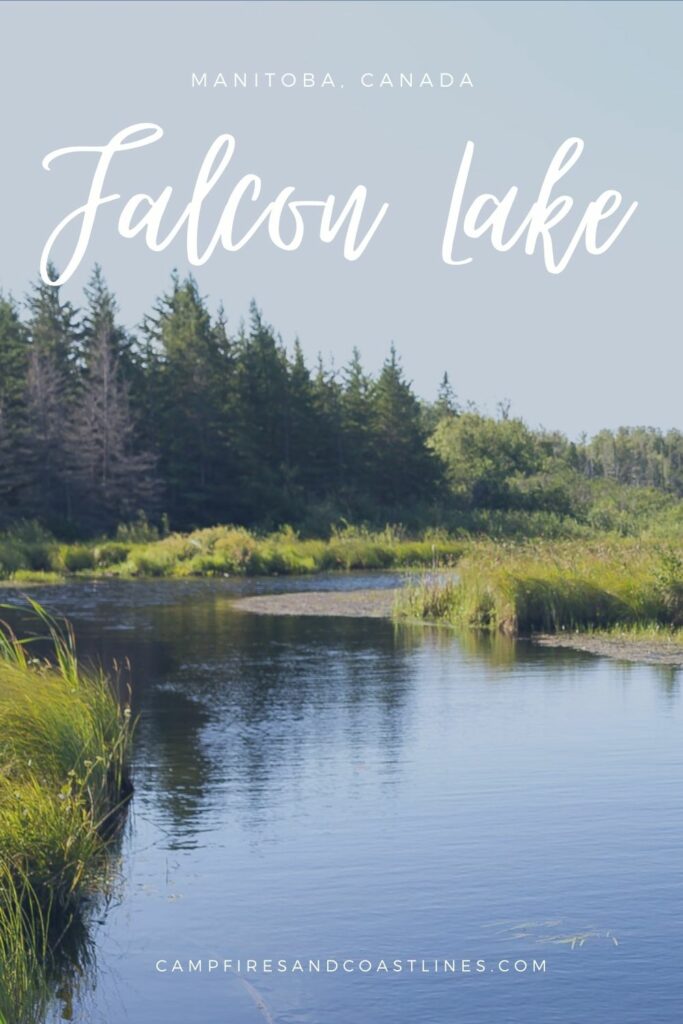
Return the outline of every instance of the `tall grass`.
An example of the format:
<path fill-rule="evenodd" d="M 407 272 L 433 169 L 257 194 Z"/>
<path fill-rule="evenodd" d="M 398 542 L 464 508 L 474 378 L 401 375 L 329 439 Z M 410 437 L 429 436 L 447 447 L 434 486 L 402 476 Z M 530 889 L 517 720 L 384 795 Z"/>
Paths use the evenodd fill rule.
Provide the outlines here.
<path fill-rule="evenodd" d="M 476 544 L 459 564 L 456 575 L 432 575 L 407 588 L 398 598 L 398 615 L 443 621 L 474 628 L 503 631 L 509 634 L 609 628 L 654 624 L 676 628 L 683 625 L 683 545 L 640 539 L 609 538 L 594 542 L 528 543 L 517 545 L 485 543 Z"/>
<path fill-rule="evenodd" d="M 333 532 L 328 539 L 302 539 L 289 527 L 261 538 L 241 527 L 213 527 L 186 535 L 176 534 L 148 545 L 133 547 L 118 569 L 121 575 L 227 575 L 306 574 L 329 570 L 382 569 L 412 565 L 430 565 L 439 560 L 459 558 L 466 546 L 465 541 L 434 532 L 417 539 L 406 538 L 396 527 L 373 532 L 360 528 L 347 527 Z"/>
<path fill-rule="evenodd" d="M 121 819 L 120 812 L 130 790 L 126 766 L 131 729 L 129 708 L 120 706 L 106 677 L 98 671 L 87 672 L 79 665 L 73 635 L 69 627 L 60 628 L 32 601 L 29 606 L 50 643 L 50 660 L 34 657 L 33 638 L 18 639 L 7 624 L 0 625 L 0 917 L 0 954 L 3 966 L 0 982 L 0 1021 L 32 1024 L 45 1000 L 48 986 L 45 966 L 58 951 L 72 925 L 79 919 L 85 898 L 100 891 L 104 882 L 107 846 Z"/>
<path fill-rule="evenodd" d="M 427 531 L 417 538 L 410 538 L 400 527 L 388 527 L 380 531 L 348 526 L 333 530 L 326 539 L 303 539 L 290 526 L 266 535 L 258 535 L 242 527 L 221 526 L 151 538 L 137 533 L 123 532 L 114 541 L 106 539 L 84 543 L 60 544 L 29 523 L 22 530 L 0 536 L 0 576 L 22 582 L 54 580 L 76 574 L 139 577 L 305 574 L 331 570 L 384 569 L 414 565 L 426 566 L 460 557 L 467 545 L 466 538 L 450 536 L 442 531 Z"/>
<path fill-rule="evenodd" d="M 647 538 L 664 542 L 683 533 L 683 503 L 646 489 L 626 487 L 613 492 L 597 486 L 590 512 L 579 519 L 548 511 L 516 509 L 454 511 L 451 531 L 430 528 L 412 536 L 402 526 L 387 526 L 380 531 L 350 524 L 328 530 L 323 537 L 303 537 L 288 526 L 264 535 L 239 526 L 220 525 L 184 533 L 169 533 L 167 521 L 161 533 L 144 520 L 119 528 L 115 537 L 61 544 L 34 521 L 17 524 L 0 536 L 0 578 L 23 582 L 48 582 L 76 575 L 92 576 L 147 577 L 302 574 L 334 570 L 403 568 L 453 564 L 485 537 L 501 545 L 518 544 L 529 538 L 540 544 L 549 540 L 561 546 L 570 541 L 584 541 L 588 544 L 609 539 Z"/>
<path fill-rule="evenodd" d="M 0 859 L 0 960 L 2 971 L 0 978 L 0 1024 L 32 1024 L 42 1020 L 49 996 L 45 967 L 50 957 L 46 912 L 39 902 L 29 882 L 16 867 Z"/>

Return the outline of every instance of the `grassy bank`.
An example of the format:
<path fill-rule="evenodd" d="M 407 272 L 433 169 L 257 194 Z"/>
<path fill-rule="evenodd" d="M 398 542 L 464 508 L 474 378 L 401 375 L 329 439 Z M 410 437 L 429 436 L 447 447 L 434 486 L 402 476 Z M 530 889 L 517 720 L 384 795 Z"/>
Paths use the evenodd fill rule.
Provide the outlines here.
<path fill-rule="evenodd" d="M 0 845 L 0 956 L 3 968 L 0 983 L 0 1020 L 7 1024 L 30 1024 L 39 1019 L 48 993 L 50 959 L 59 955 L 71 930 L 80 922 L 85 901 L 104 886 L 107 846 L 115 830 L 128 787 L 126 769 L 130 714 L 119 706 L 106 677 L 96 672 L 86 673 L 79 667 L 70 630 L 60 631 L 36 605 L 33 610 L 50 638 L 50 662 L 34 658 L 31 644 L 17 640 L 6 625 L 0 631 Z"/>
<path fill-rule="evenodd" d="M 332 570 L 375 569 L 441 564 L 458 559 L 467 547 L 466 540 L 435 531 L 411 539 L 394 527 L 375 532 L 350 527 L 335 531 L 326 539 L 303 539 L 288 527 L 268 535 L 258 535 L 240 527 L 218 526 L 186 534 L 174 533 L 161 538 L 133 530 L 123 531 L 118 538 L 64 545 L 30 524 L 0 537 L 0 577 L 21 582 L 33 580 L 56 580 L 73 575 L 110 575 L 124 577 L 142 577 L 301 574 Z"/>
<path fill-rule="evenodd" d="M 164 519 L 161 531 L 143 519 L 119 527 L 114 537 L 67 542 L 60 541 L 34 521 L 21 521 L 0 535 L 0 578 L 21 583 L 34 581 L 51 582 L 74 576 L 156 577 L 290 575 L 340 570 L 374 570 L 455 564 L 464 554 L 477 549 L 483 537 L 503 547 L 533 539 L 534 543 L 552 542 L 562 548 L 570 541 L 601 542 L 605 540 L 646 537 L 659 544 L 683 535 L 683 503 L 661 493 L 641 488 L 604 488 L 593 484 L 591 514 L 579 518 L 546 511 L 515 509 L 482 509 L 459 512 L 448 530 L 441 528 L 410 532 L 402 526 L 390 525 L 380 530 L 350 524 L 329 529 L 320 537 L 303 536 L 287 526 L 270 533 L 261 533 L 238 526 L 220 525 L 184 533 L 170 533 Z"/>
<path fill-rule="evenodd" d="M 619 629 L 623 631 L 648 630 L 653 636 L 683 626 L 683 545 L 652 540 L 610 537 L 586 542 L 523 543 L 515 545 L 480 542 L 458 563 L 457 574 L 435 574 L 408 587 L 400 596 L 397 612 L 402 616 L 446 622 L 466 627 L 509 633 L 553 633 L 566 630 Z"/>

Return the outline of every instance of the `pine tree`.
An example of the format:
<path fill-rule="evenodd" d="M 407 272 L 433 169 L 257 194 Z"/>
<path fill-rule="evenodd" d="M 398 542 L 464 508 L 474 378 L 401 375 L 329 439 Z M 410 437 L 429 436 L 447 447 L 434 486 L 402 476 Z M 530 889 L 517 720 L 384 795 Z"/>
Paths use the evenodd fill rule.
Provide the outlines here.
<path fill-rule="evenodd" d="M 80 337 L 80 365 L 88 365 L 91 350 L 100 346 L 102 339 L 106 337 L 106 344 L 117 364 L 119 371 L 130 381 L 139 370 L 133 349 L 133 339 L 118 321 L 119 311 L 115 296 L 108 287 L 100 266 L 96 264 L 84 291 L 86 306 L 83 314 Z"/>
<path fill-rule="evenodd" d="M 28 330 L 30 344 L 27 380 L 27 405 L 29 425 L 28 439 L 34 476 L 30 512 L 46 521 L 59 524 L 72 519 L 73 505 L 67 470 L 67 443 L 69 414 L 77 386 L 77 364 L 81 335 L 77 312 L 69 302 L 62 302 L 59 289 L 39 281 L 27 299 L 29 313 Z"/>
<path fill-rule="evenodd" d="M 256 304 L 251 302 L 249 331 L 242 330 L 236 342 L 234 406 L 235 420 L 235 455 L 238 461 L 238 492 L 241 502 L 239 517 L 269 525 L 277 524 L 287 518 L 289 496 L 285 484 L 288 474 L 288 455 L 290 447 L 286 401 L 288 381 L 288 364 L 284 346 L 264 320 Z"/>
<path fill-rule="evenodd" d="M 444 372 L 439 388 L 435 405 L 436 412 L 439 419 L 446 417 L 457 415 L 458 413 L 457 397 L 450 383 L 448 372 Z"/>
<path fill-rule="evenodd" d="M 306 365 L 301 345 L 296 338 L 292 358 L 287 367 L 287 383 L 284 397 L 285 407 L 285 489 L 288 503 L 292 506 L 297 502 L 317 497 L 321 483 L 315 462 L 318 431 L 316 416 L 314 387 L 309 369 Z"/>
<path fill-rule="evenodd" d="M 30 452 L 28 446 L 28 426 L 26 385 L 28 366 L 28 337 L 15 302 L 0 295 L 0 520 L 4 523 L 23 514 L 26 507 L 26 494 L 31 478 Z"/>
<path fill-rule="evenodd" d="M 321 356 L 319 356 L 315 375 L 313 379 L 313 399 L 316 424 L 315 442 L 312 454 L 313 470 L 318 481 L 317 490 L 320 496 L 332 501 L 344 491 L 342 388 L 338 374 L 333 367 L 329 369 L 325 366 Z"/>
<path fill-rule="evenodd" d="M 141 510 L 148 515 L 153 512 L 158 489 L 153 455 L 142 447 L 130 401 L 130 382 L 134 367 L 131 351 L 131 341 L 116 321 L 117 307 L 113 294 L 108 290 L 100 269 L 96 267 L 85 292 L 88 303 L 83 322 L 81 357 L 82 365 L 78 389 L 70 416 L 66 447 L 68 463 L 67 474 L 78 500 L 75 514 L 81 522 L 92 529 L 103 525 L 109 527 L 131 519 Z"/>
<path fill-rule="evenodd" d="M 343 491 L 351 514 L 363 504 L 363 497 L 367 494 L 369 482 L 373 479 L 375 467 L 372 440 L 371 403 L 372 381 L 363 369 L 359 350 L 354 346 L 351 361 L 343 372 L 343 385 L 341 403 L 344 487 Z"/>
<path fill-rule="evenodd" d="M 152 316 L 146 319 L 143 329 L 147 344 L 147 366 L 154 379 L 149 394 L 149 412 L 147 422 L 154 436 L 160 456 L 159 467 L 165 483 L 168 508 L 172 520 L 187 525 L 202 525 L 226 516 L 225 496 L 230 486 L 222 426 L 226 381 L 229 365 L 224 339 L 216 331 L 205 303 L 192 277 L 182 281 L 174 274 L 170 292 L 159 301 Z"/>
<path fill-rule="evenodd" d="M 389 355 L 372 390 L 372 419 L 375 466 L 375 498 L 380 507 L 391 512 L 391 517 L 395 519 L 405 505 L 415 504 L 420 498 L 429 497 L 435 482 L 435 470 L 433 460 L 426 446 L 426 436 L 422 421 L 420 405 L 409 384 L 405 379 L 393 343 Z"/>

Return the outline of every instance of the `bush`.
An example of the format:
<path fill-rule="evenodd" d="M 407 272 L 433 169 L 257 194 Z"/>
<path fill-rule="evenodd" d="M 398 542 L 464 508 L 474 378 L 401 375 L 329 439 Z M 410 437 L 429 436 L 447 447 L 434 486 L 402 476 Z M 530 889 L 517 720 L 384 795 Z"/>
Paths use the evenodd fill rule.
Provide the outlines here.
<path fill-rule="evenodd" d="M 125 562 L 129 554 L 131 548 L 130 544 L 114 541 L 101 543 L 94 548 L 93 557 L 96 567 L 101 568 L 105 568 Z"/>
<path fill-rule="evenodd" d="M 0 540 L 0 575 L 5 578 L 10 577 L 19 570 L 28 568 L 26 556 L 22 546 L 14 544 L 7 540 Z"/>
<path fill-rule="evenodd" d="M 67 572 L 75 573 L 94 569 L 96 565 L 95 554 L 95 549 L 86 545 L 78 544 L 73 545 L 64 545 L 60 550 L 61 562 Z"/>

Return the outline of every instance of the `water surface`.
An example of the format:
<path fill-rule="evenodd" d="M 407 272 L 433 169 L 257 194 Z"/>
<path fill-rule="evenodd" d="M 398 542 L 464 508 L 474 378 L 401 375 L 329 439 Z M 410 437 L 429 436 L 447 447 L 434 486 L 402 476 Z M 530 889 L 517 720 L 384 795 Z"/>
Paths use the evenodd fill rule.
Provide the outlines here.
<path fill-rule="evenodd" d="M 401 627 L 379 620 L 270 617 L 239 612 L 231 606 L 236 593 L 278 588 L 396 585 L 396 577 L 352 575 L 284 582 L 182 581 L 85 583 L 40 590 L 42 600 L 72 617 L 85 652 L 106 662 L 131 657 L 139 722 L 135 747 L 135 797 L 123 846 L 116 897 L 94 932 L 96 965 L 55 1011 L 80 1024 L 381 1024 L 580 1024 L 675 1024 L 680 1018 L 683 923 L 681 672 L 670 668 L 621 664 L 565 650 L 540 650 L 525 642 L 460 640 L 446 629 Z M 287 960 L 418 961 L 401 973 L 205 973 L 209 960 Z M 438 974 L 422 967 L 444 959 L 486 962 L 483 973 Z M 203 973 L 157 973 L 156 961 L 203 960 Z M 529 963 L 525 973 L 498 971 L 501 959 Z M 547 969 L 532 974 L 534 959 Z"/>

